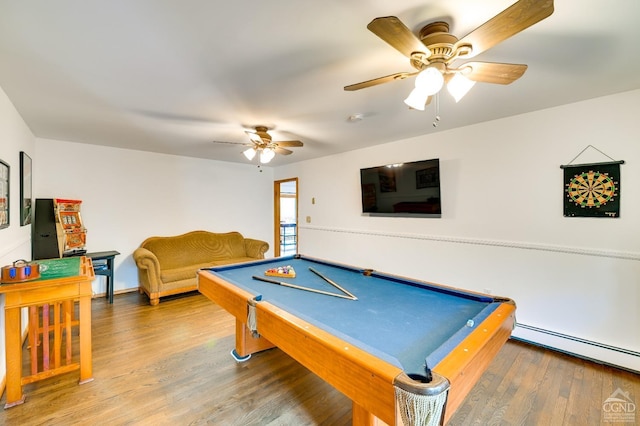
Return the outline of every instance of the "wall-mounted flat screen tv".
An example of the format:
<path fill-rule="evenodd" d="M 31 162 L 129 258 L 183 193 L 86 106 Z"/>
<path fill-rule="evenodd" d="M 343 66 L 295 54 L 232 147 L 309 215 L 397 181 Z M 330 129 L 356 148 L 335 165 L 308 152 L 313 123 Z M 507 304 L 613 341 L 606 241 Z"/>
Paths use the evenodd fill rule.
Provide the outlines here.
<path fill-rule="evenodd" d="M 441 217 L 440 171 L 439 159 L 426 160 L 404 163 L 400 163 L 361 169 L 360 173 L 361 183 L 362 209 L 363 215 L 374 216 L 429 217 Z"/>

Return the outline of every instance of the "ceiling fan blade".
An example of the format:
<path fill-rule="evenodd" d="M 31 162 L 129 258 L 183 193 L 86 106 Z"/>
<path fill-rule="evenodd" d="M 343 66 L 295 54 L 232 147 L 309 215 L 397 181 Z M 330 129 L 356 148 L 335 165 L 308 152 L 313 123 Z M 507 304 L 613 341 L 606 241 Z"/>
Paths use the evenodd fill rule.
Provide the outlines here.
<path fill-rule="evenodd" d="M 253 142 L 259 144 L 263 143 L 262 138 L 257 133 L 249 131 L 245 131 L 245 132 Z"/>
<path fill-rule="evenodd" d="M 391 46 L 407 57 L 411 57 L 412 53 L 417 52 L 423 52 L 427 57 L 431 55 L 430 51 L 412 31 L 408 28 L 395 16 L 389 16 L 376 18 L 369 23 L 367 28 L 376 35 Z"/>
<path fill-rule="evenodd" d="M 300 141 L 294 140 L 296 141 L 278 141 L 274 143 L 280 147 L 302 147 L 303 145 L 304 144 Z"/>
<path fill-rule="evenodd" d="M 293 153 L 293 151 L 279 147 L 275 147 L 274 150 L 277 154 L 285 155 L 289 155 Z"/>
<path fill-rule="evenodd" d="M 414 75 L 418 74 L 419 70 L 415 72 L 402 72 L 370 80 L 346 86 L 344 88 L 345 91 L 353 91 L 385 83 L 396 80 L 400 80 L 405 79 Z"/>
<path fill-rule="evenodd" d="M 470 52 L 460 57 L 467 58 L 471 58 L 487 50 L 501 42 L 544 19 L 551 15 L 554 10 L 553 0 L 520 0 L 515 3 L 458 41 L 455 46 L 455 49 L 465 46 L 471 45 L 472 48 Z"/>
<path fill-rule="evenodd" d="M 497 84 L 509 84 L 520 78 L 527 69 L 527 65 L 521 64 L 494 63 L 484 62 L 469 62 L 464 64 L 460 67 L 462 75 L 467 78 L 474 81 Z M 470 72 L 466 70 L 470 68 Z"/>
<path fill-rule="evenodd" d="M 213 140 L 212 143 L 223 144 L 241 145 L 246 146 L 251 146 L 254 145 L 250 143 L 236 142 L 221 141 Z"/>

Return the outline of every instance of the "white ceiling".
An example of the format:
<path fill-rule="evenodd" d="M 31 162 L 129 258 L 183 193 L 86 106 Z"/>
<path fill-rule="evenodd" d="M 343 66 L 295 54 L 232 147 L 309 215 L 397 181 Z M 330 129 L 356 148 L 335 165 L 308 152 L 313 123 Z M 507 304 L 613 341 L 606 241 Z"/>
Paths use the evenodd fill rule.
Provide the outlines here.
<path fill-rule="evenodd" d="M 434 102 L 423 112 L 408 109 L 403 102 L 413 86 L 413 78 L 352 92 L 343 91 L 343 86 L 398 72 L 412 70 L 406 58 L 365 28 L 374 17 L 394 15 L 415 31 L 434 19 L 448 20 L 451 32 L 460 38 L 513 3 L 509 0 L 268 0 L 235 0 L 228 2 L 208 0 L 0 0 L 0 84 L 36 137 L 245 163 L 241 145 L 215 144 L 211 141 L 249 142 L 243 128 L 261 124 L 274 127 L 273 140 L 300 139 L 306 145 L 288 156 L 278 156 L 270 163 L 275 166 L 602 96 L 640 88 L 640 0 L 556 0 L 554 15 L 480 55 L 473 60 L 529 64 L 524 77 L 509 86 L 478 83 L 458 105 L 445 92 L 440 98 L 440 125 L 433 128 Z M 363 120 L 351 123 L 347 117 L 362 113 Z"/>

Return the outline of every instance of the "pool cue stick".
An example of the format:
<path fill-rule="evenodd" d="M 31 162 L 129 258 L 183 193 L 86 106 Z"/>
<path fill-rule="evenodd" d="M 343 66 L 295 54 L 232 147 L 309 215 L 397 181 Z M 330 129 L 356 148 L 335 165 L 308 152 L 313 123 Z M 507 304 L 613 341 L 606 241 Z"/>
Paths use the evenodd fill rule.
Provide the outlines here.
<path fill-rule="evenodd" d="M 261 281 L 282 286 L 288 287 L 300 290 L 312 292 L 321 294 L 331 296 L 348 299 L 350 300 L 354 300 L 353 298 L 345 295 L 333 293 L 315 289 L 297 285 L 285 282 L 273 280 L 262 277 L 256 276 L 252 276 L 252 278 Z"/>
<path fill-rule="evenodd" d="M 335 282 L 311 267 L 309 267 L 309 270 L 336 288 L 349 296 L 354 300 L 357 300 L 357 297 L 350 292 L 343 288 Z"/>

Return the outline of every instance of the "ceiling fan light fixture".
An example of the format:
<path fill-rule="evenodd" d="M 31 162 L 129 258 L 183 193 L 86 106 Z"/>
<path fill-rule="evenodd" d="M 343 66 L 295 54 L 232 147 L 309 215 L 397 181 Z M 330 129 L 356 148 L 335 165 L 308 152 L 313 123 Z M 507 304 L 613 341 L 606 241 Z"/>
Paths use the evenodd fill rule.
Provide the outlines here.
<path fill-rule="evenodd" d="M 404 101 L 405 104 L 411 108 L 422 111 L 425 109 L 426 102 L 430 95 L 428 94 L 421 88 L 416 87 L 411 91 L 409 95 Z"/>
<path fill-rule="evenodd" d="M 244 156 L 250 161 L 254 158 L 256 154 L 256 150 L 254 148 L 250 148 L 244 151 L 243 152 Z"/>
<path fill-rule="evenodd" d="M 269 148 L 264 148 L 260 154 L 260 162 L 263 164 L 269 163 L 274 157 L 275 156 L 275 152 L 273 149 Z"/>
<path fill-rule="evenodd" d="M 415 81 L 415 87 L 421 89 L 428 96 L 432 95 L 440 91 L 444 83 L 444 77 L 441 71 L 434 67 L 429 66 L 417 75 Z"/>
<path fill-rule="evenodd" d="M 455 100 L 457 104 L 469 91 L 475 84 L 476 82 L 465 77 L 460 73 L 455 73 L 451 80 L 447 84 L 447 90 Z"/>

